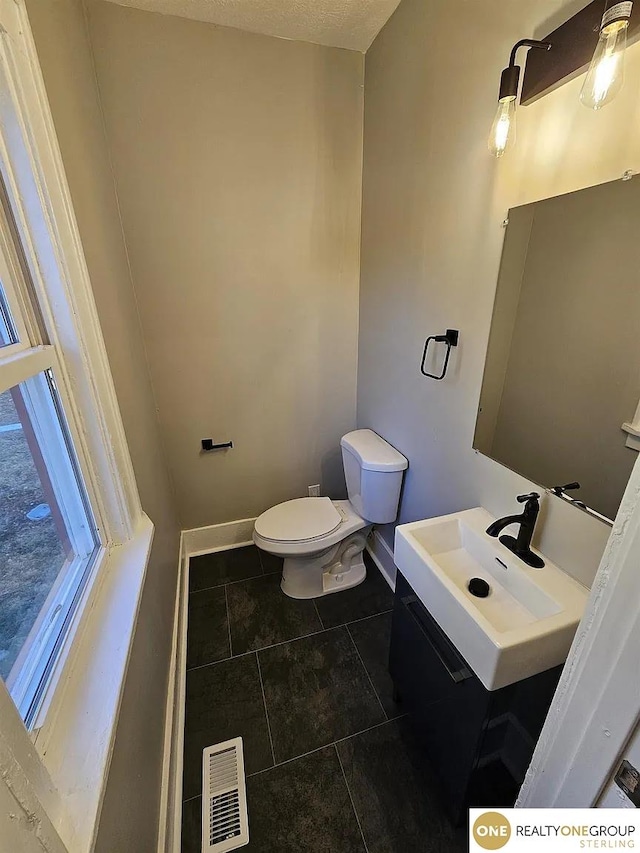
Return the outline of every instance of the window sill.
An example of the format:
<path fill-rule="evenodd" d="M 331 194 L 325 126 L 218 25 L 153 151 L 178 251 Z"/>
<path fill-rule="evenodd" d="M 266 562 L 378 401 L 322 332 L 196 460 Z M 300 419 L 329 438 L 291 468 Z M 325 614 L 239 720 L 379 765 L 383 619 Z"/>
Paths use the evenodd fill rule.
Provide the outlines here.
<path fill-rule="evenodd" d="M 88 853 L 94 846 L 114 742 L 121 701 L 154 532 L 153 523 L 142 514 L 130 541 L 106 553 L 95 575 L 95 582 L 89 591 L 83 617 L 40 727 L 34 734 L 35 746 L 60 796 L 60 814 L 50 816 L 65 846 L 76 853 Z"/>
<path fill-rule="evenodd" d="M 640 452 L 640 429 L 635 422 L 633 424 L 625 423 L 622 426 L 622 430 L 627 433 L 626 446 L 639 452 Z"/>

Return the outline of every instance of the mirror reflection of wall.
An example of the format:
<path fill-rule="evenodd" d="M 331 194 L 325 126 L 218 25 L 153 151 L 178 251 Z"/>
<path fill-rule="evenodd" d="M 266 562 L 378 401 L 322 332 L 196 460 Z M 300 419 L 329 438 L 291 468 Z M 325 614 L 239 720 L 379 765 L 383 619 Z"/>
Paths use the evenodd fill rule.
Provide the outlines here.
<path fill-rule="evenodd" d="M 634 421 L 640 400 L 640 177 L 630 180 L 613 182 L 513 209 L 509 214 L 474 442 L 474 448 L 547 488 L 578 481 L 582 487 L 570 495 L 610 519 L 614 518 L 638 452 L 626 445 L 630 435 L 622 429 L 622 423 Z"/>

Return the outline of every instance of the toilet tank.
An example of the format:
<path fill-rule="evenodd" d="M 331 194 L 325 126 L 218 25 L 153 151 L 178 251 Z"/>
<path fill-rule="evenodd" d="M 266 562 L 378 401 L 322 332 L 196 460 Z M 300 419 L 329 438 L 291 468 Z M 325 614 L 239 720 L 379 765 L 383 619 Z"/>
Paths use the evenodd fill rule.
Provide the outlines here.
<path fill-rule="evenodd" d="M 389 523 L 396 519 L 403 473 L 408 468 L 408 460 L 394 448 L 372 430 L 360 429 L 349 433 L 342 438 L 341 443 L 344 468 L 349 499 L 357 513 L 366 520 L 372 523 Z"/>

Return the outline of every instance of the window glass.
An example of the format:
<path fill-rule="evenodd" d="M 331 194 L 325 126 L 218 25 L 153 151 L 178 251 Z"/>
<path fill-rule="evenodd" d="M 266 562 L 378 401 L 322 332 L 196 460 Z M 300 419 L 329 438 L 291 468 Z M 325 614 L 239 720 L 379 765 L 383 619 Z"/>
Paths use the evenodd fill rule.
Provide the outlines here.
<path fill-rule="evenodd" d="M 27 720 L 43 688 L 66 625 L 75 606 L 97 544 L 95 528 L 68 435 L 52 373 L 48 370 L 0 394 L 0 675 L 5 681 L 23 717 Z"/>
<path fill-rule="evenodd" d="M 17 342 L 18 340 L 13 321 L 4 290 L 0 282 L 0 348 Z"/>

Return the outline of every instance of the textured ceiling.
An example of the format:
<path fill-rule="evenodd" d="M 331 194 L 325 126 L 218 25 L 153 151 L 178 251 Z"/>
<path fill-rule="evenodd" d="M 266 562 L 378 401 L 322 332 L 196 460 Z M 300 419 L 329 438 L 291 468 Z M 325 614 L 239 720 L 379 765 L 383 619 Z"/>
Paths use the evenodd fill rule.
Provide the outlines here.
<path fill-rule="evenodd" d="M 377 34 L 399 4 L 400 0 L 108 0 L 121 5 L 203 21 L 257 33 L 361 51 L 366 51 Z"/>

